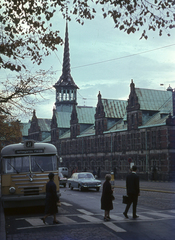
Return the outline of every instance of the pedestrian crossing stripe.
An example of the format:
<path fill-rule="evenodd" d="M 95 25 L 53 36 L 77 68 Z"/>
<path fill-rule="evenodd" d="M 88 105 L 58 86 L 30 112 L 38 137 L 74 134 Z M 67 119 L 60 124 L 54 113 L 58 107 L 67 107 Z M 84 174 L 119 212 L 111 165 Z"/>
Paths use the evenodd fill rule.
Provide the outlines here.
<path fill-rule="evenodd" d="M 25 220 L 29 223 L 34 226 L 39 226 L 43 225 L 43 220 L 40 218 L 25 218 Z"/>
<path fill-rule="evenodd" d="M 126 232 L 126 230 L 123 230 L 125 229 L 119 227 L 113 223 L 111 222 L 104 222 L 103 224 L 109 228 L 116 232 Z"/>
<path fill-rule="evenodd" d="M 71 204 L 66 202 L 62 202 L 60 203 L 66 206 L 74 206 Z"/>
<path fill-rule="evenodd" d="M 94 215 L 94 213 L 87 211 L 84 209 L 77 209 L 78 211 L 87 215 Z"/>
<path fill-rule="evenodd" d="M 162 213 L 154 212 L 151 212 L 147 213 L 147 214 L 160 217 L 163 218 L 174 218 L 174 216 Z"/>
<path fill-rule="evenodd" d="M 117 221 L 123 221 L 124 217 L 118 216 L 119 215 L 110 214 L 111 219 Z"/>
<path fill-rule="evenodd" d="M 139 214 L 139 219 L 149 221 L 150 219 L 150 222 L 153 218 L 142 215 L 144 214 Z"/>
<path fill-rule="evenodd" d="M 99 219 L 98 218 L 87 215 L 79 215 L 79 217 L 85 220 L 93 223 L 98 223 L 103 221 Z"/>
<path fill-rule="evenodd" d="M 70 218 L 66 216 L 59 216 L 59 222 L 60 222 L 64 224 L 72 224 L 77 222 L 75 221 Z"/>
<path fill-rule="evenodd" d="M 32 226 L 17 228 L 17 230 L 45 227 L 50 227 L 62 225 L 66 225 L 71 224 L 69 225 L 76 224 L 102 224 L 116 232 L 125 232 L 125 230 L 117 226 L 116 224 L 120 222 L 125 222 L 130 221 L 128 222 L 135 221 L 140 221 L 138 222 L 145 221 L 155 221 L 167 219 L 175 219 L 175 214 L 174 216 L 175 210 L 170 210 L 165 212 L 161 211 L 159 212 L 155 211 L 143 212 L 139 212 L 139 216 L 138 220 L 135 220 L 129 217 L 129 219 L 124 218 L 123 213 L 112 214 L 110 215 L 111 219 L 112 220 L 108 222 L 104 222 L 103 218 L 103 214 L 95 214 L 91 212 L 84 209 L 76 209 L 77 211 L 81 213 L 82 214 L 74 214 L 58 215 L 58 221 L 61 223 L 57 225 L 48 224 L 46 218 L 46 224 L 44 225 L 42 219 L 41 221 L 42 216 L 40 217 L 17 218 L 14 220 L 24 220 L 30 224 Z M 81 219 L 83 220 L 81 221 L 71 219 L 76 216 Z"/>

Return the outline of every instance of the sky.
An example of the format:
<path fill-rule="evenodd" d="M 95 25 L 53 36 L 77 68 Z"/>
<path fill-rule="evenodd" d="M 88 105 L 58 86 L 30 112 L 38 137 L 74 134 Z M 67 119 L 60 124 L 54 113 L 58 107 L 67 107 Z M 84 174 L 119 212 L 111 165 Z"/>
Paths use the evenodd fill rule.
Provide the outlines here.
<path fill-rule="evenodd" d="M 156 33 L 149 32 L 149 36 L 147 40 L 144 39 L 140 40 L 141 32 L 137 32 L 129 35 L 115 28 L 112 19 L 108 18 L 104 19 L 98 15 L 94 20 L 85 20 L 84 25 L 80 25 L 73 20 L 68 24 L 71 73 L 75 83 L 78 85 L 77 101 L 79 106 L 97 106 L 97 96 L 100 90 L 102 98 L 111 99 L 118 99 L 127 100 L 129 96 L 131 79 L 135 82 L 135 87 L 140 88 L 163 90 L 167 89 L 169 85 L 175 89 L 175 31 L 171 30 L 171 36 L 169 37 L 164 33 L 161 37 Z M 46 57 L 39 68 L 44 70 L 51 69 L 54 73 L 54 77 L 52 80 L 52 86 L 56 83 L 61 75 L 63 58 L 64 45 L 59 45 L 57 51 Z M 55 101 L 56 93 L 54 87 L 52 90 L 44 93 L 44 99 L 34 107 L 37 118 L 52 118 L 52 112 Z M 64 40 L 65 34 L 66 21 L 56 16 L 52 25 L 60 31 L 60 35 Z M 21 119 L 23 122 L 27 122 L 32 116 Z M 32 71 L 36 68 L 31 64 Z M 159 84 L 165 84 L 162 86 Z"/>

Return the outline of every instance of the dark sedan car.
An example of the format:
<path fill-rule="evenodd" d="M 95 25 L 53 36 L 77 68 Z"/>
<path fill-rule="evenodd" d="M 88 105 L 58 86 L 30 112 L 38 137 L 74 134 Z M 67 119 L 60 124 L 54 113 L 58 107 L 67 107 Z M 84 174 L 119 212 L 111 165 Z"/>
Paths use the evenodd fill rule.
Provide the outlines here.
<path fill-rule="evenodd" d="M 71 177 L 67 180 L 69 188 L 71 188 L 72 191 L 74 187 L 75 188 L 79 188 L 80 192 L 81 191 L 85 189 L 95 188 L 98 192 L 101 186 L 101 181 L 95 179 L 92 173 L 88 172 L 81 172 L 79 173 L 73 173 Z"/>

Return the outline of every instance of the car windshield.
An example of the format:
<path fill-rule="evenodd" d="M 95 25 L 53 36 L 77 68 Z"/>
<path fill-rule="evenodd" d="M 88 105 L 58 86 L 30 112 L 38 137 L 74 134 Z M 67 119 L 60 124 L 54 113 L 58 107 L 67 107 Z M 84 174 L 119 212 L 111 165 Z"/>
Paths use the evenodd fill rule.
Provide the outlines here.
<path fill-rule="evenodd" d="M 83 178 L 94 179 L 94 176 L 90 173 L 80 173 L 79 175 L 78 173 L 78 178 L 81 179 Z"/>

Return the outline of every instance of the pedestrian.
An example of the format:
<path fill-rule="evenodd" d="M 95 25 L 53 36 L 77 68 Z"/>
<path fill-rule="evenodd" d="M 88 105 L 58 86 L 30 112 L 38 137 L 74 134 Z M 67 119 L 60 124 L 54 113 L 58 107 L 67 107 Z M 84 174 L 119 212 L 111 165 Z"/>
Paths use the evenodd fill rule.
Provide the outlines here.
<path fill-rule="evenodd" d="M 98 178 L 100 178 L 101 170 L 99 166 L 98 170 L 98 174 L 97 172 Z"/>
<path fill-rule="evenodd" d="M 97 173 L 95 169 L 94 168 L 93 173 L 94 177 L 96 178 L 97 177 Z"/>
<path fill-rule="evenodd" d="M 110 182 L 111 178 L 111 175 L 110 174 L 106 174 L 105 179 L 106 180 L 103 184 L 103 187 L 101 201 L 101 209 L 105 210 L 104 215 L 104 219 L 105 221 L 109 221 L 110 219 L 110 210 L 114 209 L 113 208 L 113 202 L 112 204 L 113 196 L 113 190 Z"/>
<path fill-rule="evenodd" d="M 114 167 L 114 179 L 116 179 L 117 175 L 117 169 L 118 168 Z"/>
<path fill-rule="evenodd" d="M 46 196 L 45 211 L 45 215 L 42 219 L 44 224 L 45 224 L 45 220 L 49 215 L 53 215 L 54 217 L 53 224 L 57 224 L 59 223 L 56 218 L 56 214 L 58 211 L 57 207 L 57 203 L 59 200 L 59 199 L 56 192 L 56 184 L 54 182 L 54 173 L 50 172 L 48 176 L 50 180 L 46 185 Z"/>
<path fill-rule="evenodd" d="M 123 213 L 126 218 L 128 218 L 128 216 L 127 214 L 129 209 L 132 203 L 133 205 L 133 218 L 135 219 L 139 217 L 139 216 L 136 215 L 136 209 L 138 200 L 138 196 L 140 196 L 139 178 L 140 177 L 136 174 L 137 168 L 138 167 L 134 166 L 132 168 L 132 172 L 127 176 L 126 181 L 126 187 L 128 198 L 128 202 L 126 206 L 125 211 Z"/>

